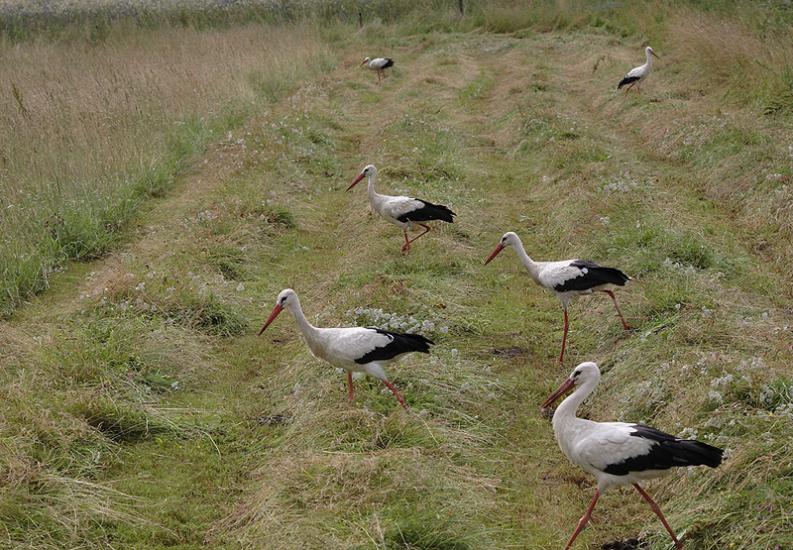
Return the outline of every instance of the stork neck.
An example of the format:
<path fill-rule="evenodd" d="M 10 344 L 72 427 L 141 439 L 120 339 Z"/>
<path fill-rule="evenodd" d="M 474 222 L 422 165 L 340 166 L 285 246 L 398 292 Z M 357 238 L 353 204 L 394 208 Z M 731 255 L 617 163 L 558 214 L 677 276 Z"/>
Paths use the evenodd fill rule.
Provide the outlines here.
<path fill-rule="evenodd" d="M 522 242 L 519 238 L 517 244 L 513 247 L 520 260 L 525 267 L 532 278 L 538 283 L 539 266 L 526 252 Z"/>
<path fill-rule="evenodd" d="M 576 418 L 576 413 L 578 408 L 592 392 L 598 384 L 598 380 L 594 379 L 586 382 L 577 388 L 572 394 L 565 398 L 556 410 L 554 414 L 552 422 L 555 431 L 561 427 L 568 424 Z"/>
<path fill-rule="evenodd" d="M 289 304 L 287 307 L 295 319 L 300 329 L 304 336 L 308 341 L 312 341 L 315 337 L 318 331 L 318 329 L 311 324 L 307 319 L 303 311 L 299 300 L 296 300 L 294 304 Z"/>
<path fill-rule="evenodd" d="M 652 67 L 652 54 L 648 51 L 646 51 L 646 64 L 648 68 Z"/>
<path fill-rule="evenodd" d="M 374 211 L 381 212 L 381 206 L 384 200 L 384 195 L 378 194 L 375 189 L 376 173 L 368 175 L 368 184 L 367 189 L 368 197 L 370 204 Z"/>
<path fill-rule="evenodd" d="M 376 173 L 372 173 L 367 176 L 368 183 L 367 187 L 367 191 L 370 201 L 374 199 L 379 196 L 375 189 Z"/>

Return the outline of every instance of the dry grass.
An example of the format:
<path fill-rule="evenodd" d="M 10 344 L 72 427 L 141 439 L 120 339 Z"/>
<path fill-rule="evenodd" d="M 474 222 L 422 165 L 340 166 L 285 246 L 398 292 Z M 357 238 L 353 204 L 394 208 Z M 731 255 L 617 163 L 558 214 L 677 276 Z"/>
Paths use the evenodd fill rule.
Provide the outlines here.
<path fill-rule="evenodd" d="M 0 313 L 8 313 L 22 299 L 46 285 L 48 273 L 67 258 L 91 258 L 105 253 L 119 230 L 134 213 L 141 197 L 165 193 L 184 156 L 200 148 L 214 130 L 226 128 L 264 99 L 277 97 L 302 75 L 324 67 L 324 47 L 313 26 L 272 27 L 254 24 L 233 29 L 200 31 L 188 28 L 168 28 L 151 31 L 121 28 L 99 45 L 76 40 L 60 44 L 43 40 L 19 44 L 7 42 L 0 45 L 0 61 L 6 68 L 7 89 L 0 96 L 0 140 L 3 144 L 0 177 L 5 183 L 0 190 L 0 232 L 3 241 L 0 250 Z"/>
<path fill-rule="evenodd" d="M 668 17 L 663 38 L 669 51 L 681 62 L 700 68 L 704 80 L 716 89 L 722 88 L 736 97 L 765 103 L 764 107 L 770 112 L 793 112 L 793 89 L 791 85 L 790 74 L 793 69 L 793 33 L 790 26 L 782 26 L 760 31 L 752 17 L 759 14 L 750 12 L 744 17 L 728 16 L 705 13 L 691 9 L 676 10 Z"/>

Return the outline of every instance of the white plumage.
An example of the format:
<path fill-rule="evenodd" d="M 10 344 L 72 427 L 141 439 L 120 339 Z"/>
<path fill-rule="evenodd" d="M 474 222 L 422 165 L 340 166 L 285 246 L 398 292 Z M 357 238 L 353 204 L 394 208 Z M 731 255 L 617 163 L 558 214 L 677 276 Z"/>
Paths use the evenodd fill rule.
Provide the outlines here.
<path fill-rule="evenodd" d="M 421 222 L 442 221 L 452 224 L 455 214 L 447 207 L 411 197 L 385 195 L 377 193 L 375 189 L 377 170 L 374 165 L 369 164 L 362 171 L 353 181 L 347 189 L 348 192 L 364 178 L 368 179 L 367 191 L 370 204 L 373 210 L 387 221 L 403 229 L 404 243 L 401 249 L 403 253 L 409 252 L 412 243 L 431 230 L 430 226 Z M 406 231 L 415 229 L 418 225 L 425 230 L 411 240 Z"/>
<path fill-rule="evenodd" d="M 629 90 L 635 85 L 637 86 L 637 91 L 639 91 L 641 82 L 647 78 L 651 72 L 652 68 L 652 56 L 658 57 L 650 46 L 645 48 L 646 62 L 643 64 L 630 70 L 620 82 L 618 85 L 618 89 L 628 85 L 628 87 L 626 91 Z"/>
<path fill-rule="evenodd" d="M 351 372 L 364 372 L 382 381 L 392 392 L 402 406 L 406 406 L 404 399 L 397 389 L 388 379 L 383 366 L 400 359 L 407 354 L 414 352 L 429 353 L 431 341 L 420 335 L 395 333 L 373 328 L 354 327 L 344 328 L 315 328 L 305 317 L 297 295 L 292 289 L 285 289 L 279 294 L 274 308 L 258 335 L 261 335 L 264 331 L 284 309 L 289 310 L 295 318 L 307 345 L 314 356 L 346 371 L 350 401 L 354 398 Z"/>
<path fill-rule="evenodd" d="M 611 298 L 625 330 L 629 328 L 620 310 L 613 292 L 617 287 L 623 286 L 631 279 L 619 269 L 601 266 L 590 260 L 573 259 L 561 261 L 539 262 L 532 260 L 526 252 L 522 242 L 515 232 L 507 232 L 502 237 L 498 245 L 484 263 L 488 264 L 505 248 L 509 246 L 514 249 L 531 277 L 537 284 L 557 295 L 563 308 L 564 325 L 562 346 L 559 362 L 563 362 L 569 328 L 568 307 L 569 303 L 574 297 L 595 292 L 604 292 Z"/>
<path fill-rule="evenodd" d="M 616 422 L 602 423 L 572 417 L 572 425 L 565 422 L 571 419 L 561 414 L 553 424 L 559 446 L 569 460 L 596 478 L 598 482 L 598 489 L 603 492 L 611 487 L 635 483 L 664 475 L 666 471 L 660 470 L 634 471 L 622 476 L 616 476 L 605 472 L 610 464 L 645 455 L 649 453 L 654 444 L 652 440 L 631 436 L 637 432 L 634 424 Z"/>
<path fill-rule="evenodd" d="M 571 389 L 577 389 L 559 405 L 553 416 L 553 429 L 562 452 L 571 462 L 595 477 L 598 484 L 595 494 L 586 512 L 579 522 L 565 549 L 569 549 L 588 521 L 600 495 L 611 487 L 632 484 L 658 516 L 679 549 L 683 547 L 658 506 L 638 483 L 664 475 L 673 467 L 706 465 L 714 468 L 721 463 L 723 450 L 692 440 L 683 440 L 647 426 L 620 422 L 602 423 L 576 417 L 577 409 L 596 387 L 600 379 L 600 371 L 595 363 L 585 362 L 575 368 L 568 379 L 542 404 L 542 410 L 546 409 Z"/>
<path fill-rule="evenodd" d="M 357 327 L 347 328 L 319 328 L 309 333 L 310 337 L 306 338 L 306 343 L 315 357 L 325 360 L 333 366 L 356 372 L 366 372 L 365 366 L 356 363 L 355 361 L 378 347 L 385 347 L 393 340 L 386 335 L 379 333 L 369 328 Z"/>
<path fill-rule="evenodd" d="M 414 223 L 409 221 L 405 222 L 399 219 L 412 212 L 419 210 L 425 206 L 425 203 L 417 199 L 405 196 L 393 196 L 378 194 L 374 191 L 370 197 L 371 207 L 387 221 L 404 229 L 414 229 Z"/>
<path fill-rule="evenodd" d="M 569 281 L 586 276 L 589 270 L 586 266 L 577 266 L 572 264 L 581 260 L 570 259 L 570 260 L 543 262 L 533 262 L 537 267 L 537 283 L 547 289 L 552 290 L 564 285 Z M 582 294 L 591 294 L 594 290 L 591 288 L 581 290 L 575 290 L 559 293 L 569 300 L 573 297 Z"/>
<path fill-rule="evenodd" d="M 372 70 L 379 70 L 384 68 L 388 65 L 391 60 L 388 58 L 375 58 L 370 60 L 369 57 L 365 58 L 365 62 L 368 62 L 368 67 Z"/>

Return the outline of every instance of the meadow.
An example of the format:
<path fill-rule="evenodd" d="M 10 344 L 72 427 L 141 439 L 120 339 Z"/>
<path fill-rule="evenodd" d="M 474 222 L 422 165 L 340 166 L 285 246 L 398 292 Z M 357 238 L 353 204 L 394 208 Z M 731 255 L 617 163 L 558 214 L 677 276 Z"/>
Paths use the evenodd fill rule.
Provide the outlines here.
<path fill-rule="evenodd" d="M 249 2 L 235 10 L 150 10 L 137 19 L 114 14 L 105 0 L 40 23 L 8 1 L 0 5 L 5 24 L 0 49 L 5 83 L 0 94 L 0 546 L 17 548 L 366 548 L 453 549 L 562 547 L 592 494 L 593 480 L 565 460 L 537 406 L 580 360 L 597 360 L 605 374 L 601 387 L 583 409 L 590 419 L 640 421 L 728 449 L 720 469 L 682 471 L 648 485 L 689 549 L 793 548 L 793 376 L 793 291 L 787 266 L 793 261 L 793 18 L 784 2 L 468 2 L 462 17 L 455 2 L 294 3 L 287 15 L 282 4 Z M 358 401 L 347 404 L 343 376 L 310 356 L 289 316 L 282 315 L 263 337 L 255 337 L 278 292 L 295 287 L 312 322 L 325 326 L 416 322 L 437 344 L 431 356 L 411 357 L 390 373 L 412 408 L 404 412 L 375 380 L 358 380 Z M 535 258 L 589 257 L 622 268 L 635 279 L 620 297 L 633 331 L 625 335 L 606 298 L 582 298 L 573 305 L 570 357 L 563 369 L 556 364 L 562 316 L 555 298 L 535 287 L 509 250 L 485 268 L 483 260 L 507 230 L 517 231 Z M 366 163 L 378 165 L 382 191 L 412 194 L 453 207 L 459 219 L 417 242 L 410 256 L 399 255 L 400 232 L 369 214 L 363 189 L 343 190 Z M 627 489 L 606 493 L 578 546 L 593 548 L 637 537 L 648 549 L 668 548 L 668 539 L 650 510 Z M 640 61 L 647 42 L 662 56 L 641 94 L 617 92 L 616 81 Z M 359 65 L 364 55 L 390 55 L 397 65 L 382 86 Z"/>

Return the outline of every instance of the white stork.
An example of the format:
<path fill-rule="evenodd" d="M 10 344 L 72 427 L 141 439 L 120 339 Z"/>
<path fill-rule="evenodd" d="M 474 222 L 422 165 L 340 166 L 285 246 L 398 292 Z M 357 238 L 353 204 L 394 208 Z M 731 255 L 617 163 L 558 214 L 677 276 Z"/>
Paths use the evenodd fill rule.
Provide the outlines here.
<path fill-rule="evenodd" d="M 653 56 L 660 59 L 651 47 L 645 47 L 646 61 L 643 65 L 636 67 L 629 71 L 619 83 L 617 87 L 619 89 L 624 86 L 628 85 L 627 91 L 631 89 L 635 84 L 637 87 L 637 91 L 640 91 L 640 83 L 648 77 L 652 69 L 652 58 Z"/>
<path fill-rule="evenodd" d="M 403 196 L 379 195 L 374 188 L 378 171 L 373 164 L 365 167 L 359 175 L 355 178 L 347 189 L 348 192 L 365 177 L 368 178 L 368 196 L 372 209 L 389 222 L 402 228 L 405 242 L 400 250 L 407 255 L 413 242 L 431 230 L 430 226 L 420 222 L 439 221 L 453 223 L 456 214 L 447 207 L 419 199 Z M 409 240 L 407 231 L 414 229 L 416 225 L 423 227 L 424 231 L 413 238 Z"/>
<path fill-rule="evenodd" d="M 556 438 L 563 453 L 571 462 L 596 478 L 598 483 L 594 496 L 564 549 L 570 549 L 576 538 L 586 525 L 601 494 L 611 487 L 631 484 L 648 503 L 664 525 L 678 549 L 683 547 L 658 506 L 638 483 L 665 475 L 671 468 L 704 465 L 714 468 L 721 465 L 723 450 L 698 441 L 680 439 L 645 425 L 619 422 L 596 422 L 575 417 L 577 409 L 596 387 L 600 379 L 600 371 L 594 362 L 585 362 L 578 365 L 556 391 L 552 393 L 542 405 L 543 411 L 571 389 L 576 388 L 572 394 L 562 401 L 553 416 L 552 423 Z"/>
<path fill-rule="evenodd" d="M 312 354 L 336 367 L 347 370 L 348 398 L 351 402 L 354 398 L 352 372 L 364 372 L 382 381 L 391 391 L 402 406 L 407 408 L 404 398 L 397 389 L 388 379 L 383 366 L 397 360 L 412 352 L 429 353 L 429 347 L 433 342 L 421 335 L 396 333 L 374 328 L 353 327 L 345 328 L 316 328 L 306 319 L 295 291 L 291 289 L 284 289 L 278 295 L 275 306 L 258 334 L 261 335 L 265 330 L 284 309 L 289 310 L 294 317 Z"/>
<path fill-rule="evenodd" d="M 593 261 L 576 259 L 550 262 L 536 262 L 528 256 L 522 242 L 515 232 L 506 232 L 500 242 L 485 262 L 485 266 L 491 261 L 507 246 L 513 247 L 532 279 L 539 285 L 557 295 L 563 308 L 564 328 L 562 345 L 559 362 L 563 362 L 569 325 L 568 312 L 568 304 L 573 297 L 598 291 L 608 294 L 612 300 L 625 330 L 630 330 L 619 308 L 613 290 L 618 286 L 624 286 L 631 278 L 618 269 L 600 266 Z"/>
<path fill-rule="evenodd" d="M 361 64 L 362 65 L 366 65 L 369 70 L 376 71 L 378 78 L 378 83 L 380 83 L 382 79 L 385 75 L 385 69 L 394 66 L 394 61 L 390 58 L 382 58 L 380 57 L 372 59 L 367 56 Z"/>

